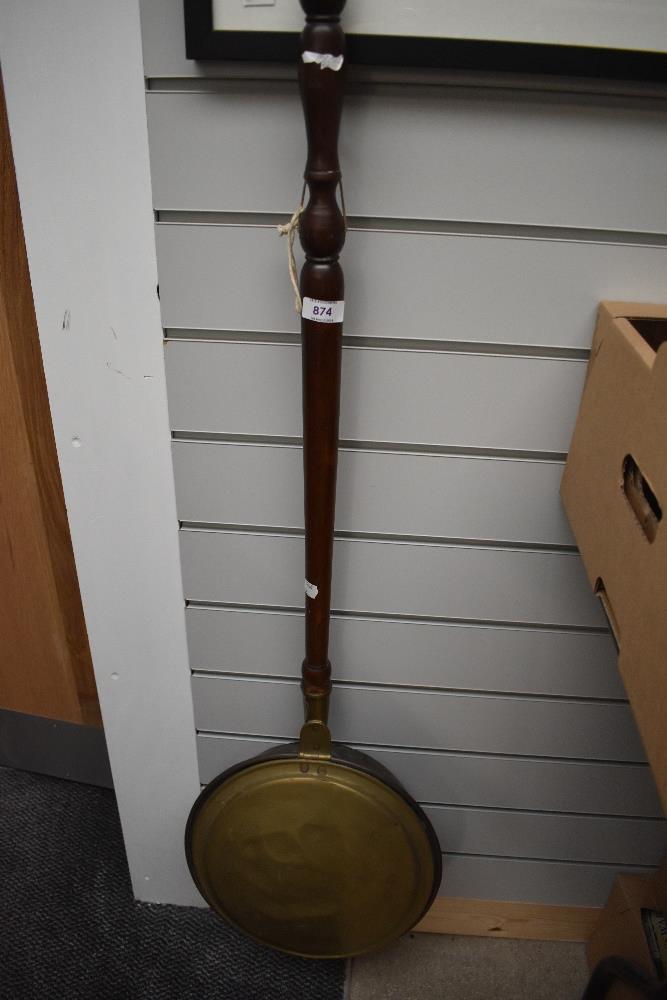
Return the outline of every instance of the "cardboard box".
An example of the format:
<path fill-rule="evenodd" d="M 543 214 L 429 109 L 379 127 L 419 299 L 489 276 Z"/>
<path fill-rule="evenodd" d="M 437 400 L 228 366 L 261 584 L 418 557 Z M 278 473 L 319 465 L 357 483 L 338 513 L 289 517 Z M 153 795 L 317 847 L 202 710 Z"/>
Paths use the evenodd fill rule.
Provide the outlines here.
<path fill-rule="evenodd" d="M 622 957 L 638 965 L 651 977 L 656 978 L 656 970 L 642 922 L 641 909 L 660 911 L 667 909 L 667 896 L 665 892 L 665 879 L 658 876 L 619 875 L 616 879 L 608 900 L 586 948 L 589 967 L 593 969 L 601 959 L 613 955 Z M 615 985 L 611 994 L 614 1000 L 636 1000 L 637 992 L 621 985 Z"/>
<path fill-rule="evenodd" d="M 583 396 L 560 493 L 592 586 L 603 602 L 619 646 L 619 667 L 663 803 L 667 809 L 667 306 L 605 302 L 600 307 Z"/>
<path fill-rule="evenodd" d="M 587 958 L 591 970 L 603 958 L 614 955 L 627 959 L 639 965 L 648 973 L 655 976 L 655 968 L 641 920 L 641 909 L 661 910 L 662 906 L 654 879 L 650 876 L 630 875 L 618 875 L 615 881 L 608 900 L 601 914 L 597 925 L 586 947 Z"/>

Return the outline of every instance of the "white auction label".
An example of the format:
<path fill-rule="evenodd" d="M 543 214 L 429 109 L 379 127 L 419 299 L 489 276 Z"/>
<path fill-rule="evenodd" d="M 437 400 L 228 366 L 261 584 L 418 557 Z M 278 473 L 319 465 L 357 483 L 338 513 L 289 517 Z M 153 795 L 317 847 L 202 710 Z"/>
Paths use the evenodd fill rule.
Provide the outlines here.
<path fill-rule="evenodd" d="M 327 324 L 338 324 L 343 322 L 344 312 L 344 300 L 333 301 L 319 300 L 307 297 L 303 297 L 302 316 L 305 319 Z"/>

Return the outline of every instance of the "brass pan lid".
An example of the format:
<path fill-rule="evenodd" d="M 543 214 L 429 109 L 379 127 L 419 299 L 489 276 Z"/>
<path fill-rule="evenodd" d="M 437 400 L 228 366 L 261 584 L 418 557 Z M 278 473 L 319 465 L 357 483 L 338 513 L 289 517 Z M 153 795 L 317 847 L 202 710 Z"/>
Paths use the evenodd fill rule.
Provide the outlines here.
<path fill-rule="evenodd" d="M 193 808 L 186 833 L 188 860 L 194 878 L 205 899 L 222 917 L 262 943 L 293 954 L 321 958 L 347 957 L 379 948 L 406 932 L 420 919 L 433 898 L 440 875 L 440 853 L 434 849 L 434 836 L 421 810 L 389 785 L 360 769 L 330 759 L 319 761 L 295 757 L 251 762 L 206 788 Z"/>

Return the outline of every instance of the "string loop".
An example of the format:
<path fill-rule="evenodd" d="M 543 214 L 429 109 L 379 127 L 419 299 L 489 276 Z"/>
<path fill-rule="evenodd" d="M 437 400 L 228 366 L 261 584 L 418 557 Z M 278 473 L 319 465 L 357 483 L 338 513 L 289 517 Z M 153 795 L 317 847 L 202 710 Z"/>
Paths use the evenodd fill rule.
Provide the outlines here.
<path fill-rule="evenodd" d="M 279 236 L 287 236 L 288 267 L 291 284 L 295 295 L 294 303 L 297 314 L 301 315 L 303 306 L 299 286 L 296 261 L 294 250 L 294 245 L 301 217 L 304 211 L 304 202 L 306 187 L 304 183 L 300 203 L 288 223 L 277 226 Z M 342 179 L 339 184 L 345 229 L 347 232 L 347 216 Z"/>
<path fill-rule="evenodd" d="M 287 224 L 279 225 L 277 228 L 279 235 L 288 237 L 287 244 L 289 275 L 295 297 L 295 309 L 297 314 L 301 315 L 302 309 L 302 301 L 299 287 L 296 262 L 294 251 L 294 245 L 296 234 L 298 230 L 300 218 L 304 210 L 303 199 Z"/>

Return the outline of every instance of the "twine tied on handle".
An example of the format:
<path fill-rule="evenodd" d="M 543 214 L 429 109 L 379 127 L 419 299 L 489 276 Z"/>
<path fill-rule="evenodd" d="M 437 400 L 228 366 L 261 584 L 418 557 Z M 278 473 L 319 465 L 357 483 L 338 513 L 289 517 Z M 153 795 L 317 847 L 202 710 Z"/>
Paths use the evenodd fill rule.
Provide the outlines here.
<path fill-rule="evenodd" d="M 304 185 L 300 203 L 287 223 L 276 226 L 279 236 L 287 236 L 288 267 L 291 284 L 295 295 L 294 303 L 297 314 L 301 316 L 303 305 L 299 285 L 297 268 L 294 250 L 294 245 L 301 217 L 304 211 L 304 201 L 306 185 Z M 338 181 L 341 198 L 341 204 L 345 227 L 347 232 L 347 215 L 342 181 Z"/>
<path fill-rule="evenodd" d="M 296 261 L 294 251 L 294 245 L 296 234 L 298 230 L 300 218 L 304 210 L 303 195 L 301 202 L 293 214 L 290 220 L 287 224 L 279 225 L 277 228 L 279 235 L 288 237 L 287 245 L 289 274 L 292 286 L 295 296 L 295 310 L 300 316 L 302 312 L 302 301 L 299 286 Z"/>

